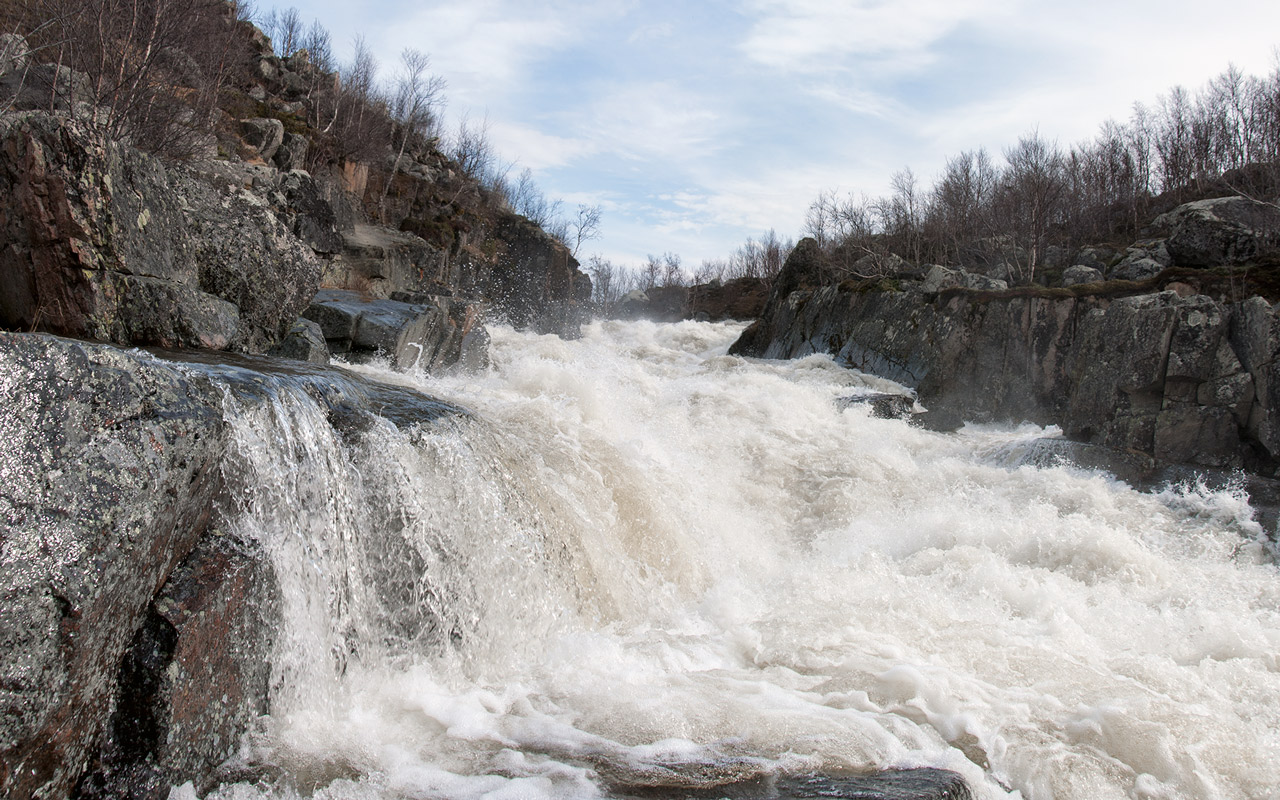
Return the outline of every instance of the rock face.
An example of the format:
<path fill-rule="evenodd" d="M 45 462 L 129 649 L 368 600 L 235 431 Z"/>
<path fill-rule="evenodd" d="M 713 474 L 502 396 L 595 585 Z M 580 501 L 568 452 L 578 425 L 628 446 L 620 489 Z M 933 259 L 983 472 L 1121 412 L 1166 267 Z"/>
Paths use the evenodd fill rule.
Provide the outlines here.
<path fill-rule="evenodd" d="M 244 402 L 267 403 L 290 381 L 326 407 L 331 424 L 344 435 L 356 435 L 376 414 L 401 426 L 466 413 L 403 387 L 372 383 L 338 369 L 258 359 L 239 365 L 168 362 L 142 352 L 36 334 L 0 334 L 0 574 L 0 797 L 164 797 L 170 785 L 191 780 L 203 788 L 220 763 L 236 752 L 241 736 L 254 719 L 269 711 L 268 683 L 279 591 L 269 562 L 256 542 L 233 538 L 218 505 L 231 438 L 223 403 L 228 390 Z"/>
<path fill-rule="evenodd" d="M 242 195 L 220 193 L 194 179 L 178 176 L 181 193 L 157 160 L 117 143 L 103 141 L 80 122 L 41 113 L 7 114 L 0 121 L 0 189 L 11 199 L 0 211 L 0 227 L 8 244 L 0 254 L 0 326 L 22 330 L 39 330 L 116 343 L 261 351 L 282 338 L 313 293 L 319 273 L 319 262 L 275 218 Z"/>
<path fill-rule="evenodd" d="M 1155 226 L 1170 230 L 1166 246 L 1174 264 L 1180 266 L 1201 267 L 1275 261 L 1280 258 L 1280 207 L 1242 197 L 1222 197 L 1187 203 L 1156 219 Z"/>
<path fill-rule="evenodd" d="M 566 248 L 524 217 L 510 215 L 501 221 L 495 233 L 501 243 L 496 265 L 489 276 L 486 295 L 491 299 L 495 312 L 517 328 L 528 328 L 540 333 L 552 333 L 569 339 L 580 336 L 580 325 L 588 318 L 587 305 L 591 295 L 591 283 Z"/>
<path fill-rule="evenodd" d="M 704 314 L 708 321 L 736 320 L 753 320 L 761 314 L 769 294 L 769 283 L 762 278 L 738 278 L 719 284 L 702 284 L 690 288 L 685 312 L 688 317 L 697 318 Z"/>
<path fill-rule="evenodd" d="M 1274 362 L 1280 351 L 1276 311 L 1259 297 L 1234 305 L 1172 291 L 1117 297 L 1073 293 L 983 292 L 954 289 L 934 295 L 909 281 L 813 287 L 802 278 L 812 270 L 801 247 L 800 275 L 779 283 L 802 288 L 772 295 L 766 315 L 746 331 L 730 351 L 736 354 L 785 359 L 825 351 L 850 366 L 916 387 L 921 404 L 974 421 L 1024 420 L 1061 425 L 1068 436 L 1085 442 L 1144 453 L 1161 461 L 1224 468 L 1247 468 L 1271 475 L 1280 461 Z"/>
<path fill-rule="evenodd" d="M 396 300 L 377 300 L 356 292 L 328 289 L 319 291 L 304 315 L 319 325 L 331 353 L 351 353 L 359 359 L 382 355 L 398 370 L 414 368 L 432 371 L 459 361 L 469 363 L 482 356 L 474 353 L 463 353 L 464 345 L 477 341 L 467 337 L 479 329 L 483 310 L 481 305 L 450 297 L 398 294 Z"/>
<path fill-rule="evenodd" d="M 0 722 L 0 793 L 10 797 L 65 796 L 87 768 L 114 711 L 121 663 L 143 624 L 151 601 L 205 532 L 218 482 L 223 428 L 217 391 L 155 364 L 154 359 L 48 337 L 0 333 L 0 436 L 6 443 L 0 501 L 4 535 L 0 557 L 0 674 L 5 714 Z"/>

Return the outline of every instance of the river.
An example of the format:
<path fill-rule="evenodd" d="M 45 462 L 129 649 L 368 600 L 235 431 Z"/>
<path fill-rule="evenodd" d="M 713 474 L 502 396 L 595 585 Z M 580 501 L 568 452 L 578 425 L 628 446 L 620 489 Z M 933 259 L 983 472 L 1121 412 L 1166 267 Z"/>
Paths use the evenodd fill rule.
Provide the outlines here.
<path fill-rule="evenodd" d="M 284 589 L 270 716 L 241 754 L 246 778 L 206 796 L 218 800 L 303 796 L 322 798 L 596 798 L 663 786 L 703 785 L 777 774 L 930 766 L 959 771 L 979 798 L 1266 798 L 1280 795 L 1280 586 L 1272 551 L 1242 492 L 1181 485 L 1143 494 L 1099 472 L 1036 463 L 1034 442 L 1053 429 L 968 428 L 952 435 L 929 432 L 837 400 L 886 388 L 886 382 L 841 368 L 825 355 L 774 363 L 724 355 L 741 324 L 596 322 L 576 342 L 494 328 L 490 370 L 435 378 L 357 367 L 384 381 L 410 383 L 474 413 L 406 431 L 386 423 L 340 437 L 305 395 L 287 396 L 256 412 L 230 410 L 239 445 L 233 527 L 267 545 Z"/>

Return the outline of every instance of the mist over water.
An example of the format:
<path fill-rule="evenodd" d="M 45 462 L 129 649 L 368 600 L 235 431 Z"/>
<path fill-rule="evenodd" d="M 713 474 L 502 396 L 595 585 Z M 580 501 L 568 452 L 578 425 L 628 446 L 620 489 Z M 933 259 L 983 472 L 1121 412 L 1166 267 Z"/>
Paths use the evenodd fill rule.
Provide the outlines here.
<path fill-rule="evenodd" d="M 588 798 L 624 794 L 644 787 L 709 785 L 782 772 L 843 772 L 897 766 L 956 769 L 983 798 L 1270 798 L 1280 794 L 1280 579 L 1243 493 L 1182 486 L 1143 494 L 1098 473 L 1028 463 L 1041 429 L 967 429 L 956 436 L 931 433 L 835 401 L 890 385 L 815 356 L 785 363 L 725 356 L 740 324 L 609 322 L 591 324 L 579 342 L 494 329 L 493 368 L 481 374 L 426 378 L 361 367 L 382 381 L 410 383 L 475 414 L 402 431 L 386 421 L 342 437 L 304 393 L 253 411 L 227 400 L 238 440 L 234 526 L 266 544 L 285 590 L 272 711 L 243 758 L 269 778 L 223 787 L 210 798 Z"/>

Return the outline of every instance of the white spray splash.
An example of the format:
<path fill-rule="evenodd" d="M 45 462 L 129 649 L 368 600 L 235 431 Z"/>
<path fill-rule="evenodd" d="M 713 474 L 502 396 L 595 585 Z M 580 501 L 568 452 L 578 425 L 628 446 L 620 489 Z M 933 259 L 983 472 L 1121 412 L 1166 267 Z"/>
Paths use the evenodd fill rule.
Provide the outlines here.
<path fill-rule="evenodd" d="M 244 783 L 217 790 L 218 800 L 300 795 L 328 798 L 592 798 L 643 786 L 716 784 L 770 772 L 931 765 L 960 771 L 980 798 L 1262 798 L 1275 796 L 1280 747 L 1280 580 L 1256 543 L 1261 534 L 1240 494 L 1192 488 L 1143 495 L 1099 473 L 1023 465 L 1009 454 L 1045 431 L 968 429 L 958 436 L 929 433 L 835 400 L 887 386 L 815 356 L 792 362 L 750 361 L 724 355 L 740 325 L 596 323 L 579 342 L 494 330 L 492 370 L 480 375 L 426 378 L 366 369 L 382 380 L 409 383 L 474 410 L 477 416 L 403 430 L 381 422 L 343 440 L 305 396 L 235 417 L 243 481 L 241 532 L 268 542 L 286 590 L 287 628 L 282 636 L 271 722 L 251 755 L 285 777 L 270 788 Z"/>

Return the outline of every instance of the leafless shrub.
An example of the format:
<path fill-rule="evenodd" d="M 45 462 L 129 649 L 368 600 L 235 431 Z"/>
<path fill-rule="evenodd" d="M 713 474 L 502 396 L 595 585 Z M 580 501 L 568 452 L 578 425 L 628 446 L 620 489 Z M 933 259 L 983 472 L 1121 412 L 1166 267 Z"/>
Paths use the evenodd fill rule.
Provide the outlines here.
<path fill-rule="evenodd" d="M 22 5 L 21 29 L 44 62 L 71 70 L 72 90 L 65 104 L 70 112 L 95 123 L 108 135 L 171 158 L 191 157 L 205 144 L 222 88 L 241 59 L 238 55 L 235 26 L 241 7 L 216 0 L 30 0 Z M 50 86 L 51 101 L 66 94 L 68 86 Z"/>

